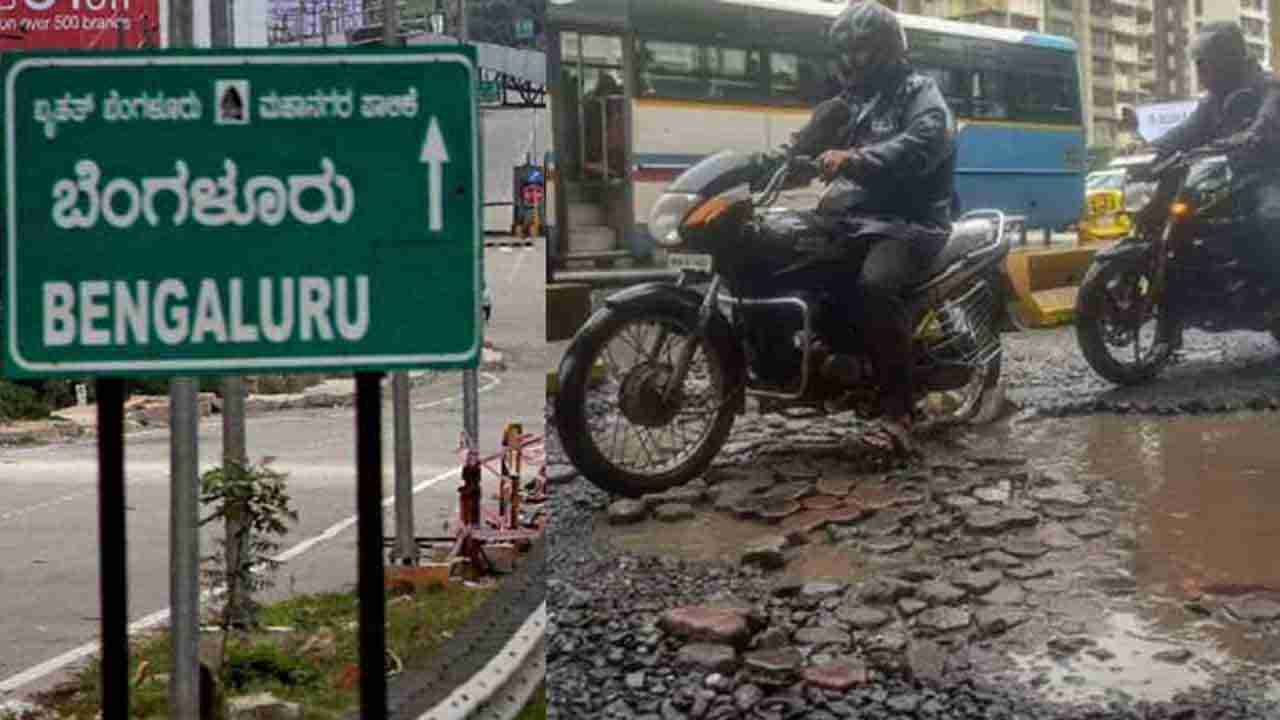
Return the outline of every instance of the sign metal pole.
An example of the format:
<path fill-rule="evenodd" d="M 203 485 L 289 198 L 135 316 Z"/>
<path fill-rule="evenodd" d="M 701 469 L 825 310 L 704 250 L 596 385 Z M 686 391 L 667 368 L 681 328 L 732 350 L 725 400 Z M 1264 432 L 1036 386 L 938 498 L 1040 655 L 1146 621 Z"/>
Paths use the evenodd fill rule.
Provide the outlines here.
<path fill-rule="evenodd" d="M 385 661 L 385 598 L 382 548 L 383 536 L 382 491 L 381 396 L 382 373 L 363 372 L 356 375 L 357 524 L 358 566 L 360 682 L 361 716 L 365 720 L 381 720 L 387 716 Z"/>
<path fill-rule="evenodd" d="M 101 671 L 103 720 L 126 720 L 129 716 L 127 574 L 124 456 L 124 381 L 119 379 L 98 379 L 96 384 L 99 478 L 99 554 L 102 660 Z"/>

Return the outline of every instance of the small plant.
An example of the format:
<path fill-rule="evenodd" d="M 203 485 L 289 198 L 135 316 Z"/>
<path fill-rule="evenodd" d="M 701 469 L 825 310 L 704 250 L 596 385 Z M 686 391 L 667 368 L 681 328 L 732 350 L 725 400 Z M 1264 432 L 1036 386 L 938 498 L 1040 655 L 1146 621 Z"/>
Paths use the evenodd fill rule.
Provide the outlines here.
<path fill-rule="evenodd" d="M 228 687 L 238 692 L 243 691 L 247 688 L 265 683 L 277 683 L 290 687 L 308 687 L 321 681 L 320 673 L 304 659 L 290 654 L 275 644 L 265 642 L 232 648 L 226 662 L 226 675 Z"/>
<path fill-rule="evenodd" d="M 47 418 L 50 414 L 50 409 L 48 404 L 34 389 L 21 385 L 5 382 L 0 382 L 0 421 L 29 420 L 37 420 Z"/>
<path fill-rule="evenodd" d="M 274 586 L 274 575 L 280 565 L 274 558 L 280 549 L 279 541 L 288 531 L 288 523 L 297 523 L 298 515 L 285 488 L 286 474 L 273 470 L 265 461 L 257 465 L 232 463 L 210 469 L 201 476 L 201 504 L 212 509 L 211 514 L 201 520 L 201 526 L 211 522 L 231 520 L 240 529 L 236 537 L 223 537 L 218 542 L 219 553 L 204 558 L 206 582 L 216 585 L 225 585 L 227 595 L 220 624 L 224 630 L 234 627 L 252 627 L 256 625 L 256 607 L 251 595 Z M 237 550 L 228 553 L 228 547 Z"/>

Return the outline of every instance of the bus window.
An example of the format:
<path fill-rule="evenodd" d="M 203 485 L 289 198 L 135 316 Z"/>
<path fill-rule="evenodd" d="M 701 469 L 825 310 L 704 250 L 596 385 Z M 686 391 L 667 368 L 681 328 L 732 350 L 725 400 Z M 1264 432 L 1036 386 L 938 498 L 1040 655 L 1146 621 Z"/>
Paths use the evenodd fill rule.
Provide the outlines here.
<path fill-rule="evenodd" d="M 798 55 L 787 53 L 772 52 L 769 56 L 769 84 L 770 96 L 776 100 L 789 101 L 798 101 L 802 95 L 802 73 Z M 811 76 L 805 79 L 812 83 L 812 68 L 807 68 L 807 73 Z"/>
<path fill-rule="evenodd" d="M 761 52 L 732 48 L 712 47 L 705 49 L 706 68 L 710 80 L 709 97 L 715 99 L 754 102 L 761 102 Z"/>
<path fill-rule="evenodd" d="M 972 73 L 971 113 L 973 117 L 985 119 L 1005 119 L 1009 118 L 1008 103 L 1008 90 L 1007 75 L 1003 72 L 991 70 L 979 70 Z"/>
<path fill-rule="evenodd" d="M 621 67 L 623 63 L 621 38 L 613 36 L 582 35 L 582 61 L 587 64 L 600 66 Z"/>
<path fill-rule="evenodd" d="M 1078 122 L 1078 117 L 1071 99 L 1070 78 L 1033 74 L 1010 75 L 1009 96 L 1013 105 L 1013 119 L 1028 122 L 1074 124 Z"/>
<path fill-rule="evenodd" d="M 834 70 L 823 57 L 799 56 L 789 53 L 771 52 L 769 56 L 770 68 L 770 80 L 769 95 L 773 103 L 792 105 L 812 106 L 838 94 L 841 90 L 840 82 L 833 74 Z"/>
<path fill-rule="evenodd" d="M 659 41 L 642 41 L 638 44 L 637 59 L 637 86 L 639 96 L 697 99 L 708 97 L 708 85 L 705 78 L 701 76 L 699 59 L 700 49 L 693 44 Z"/>

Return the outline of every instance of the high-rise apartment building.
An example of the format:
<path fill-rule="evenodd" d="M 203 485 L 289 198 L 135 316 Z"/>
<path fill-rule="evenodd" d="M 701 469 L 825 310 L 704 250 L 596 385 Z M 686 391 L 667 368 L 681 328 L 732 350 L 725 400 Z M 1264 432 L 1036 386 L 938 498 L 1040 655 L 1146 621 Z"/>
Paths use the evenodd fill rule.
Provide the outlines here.
<path fill-rule="evenodd" d="M 1269 18 L 1280 15 L 1280 0 L 881 0 L 899 11 L 1071 37 L 1078 42 L 1087 128 L 1091 145 L 1109 145 L 1114 142 L 1122 109 L 1149 102 L 1190 98 L 1200 92 L 1188 53 L 1194 33 L 1205 23 L 1224 19 L 1241 23 L 1251 53 L 1266 65 L 1280 68 L 1272 49 L 1280 40 L 1280 31 Z"/>

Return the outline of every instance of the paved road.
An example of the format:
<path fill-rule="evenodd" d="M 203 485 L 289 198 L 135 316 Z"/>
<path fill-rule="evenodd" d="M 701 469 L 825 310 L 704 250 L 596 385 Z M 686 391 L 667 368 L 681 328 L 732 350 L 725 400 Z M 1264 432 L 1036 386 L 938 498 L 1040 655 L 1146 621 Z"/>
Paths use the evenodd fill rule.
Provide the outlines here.
<path fill-rule="evenodd" d="M 49 686 L 62 674 L 55 671 L 33 679 L 27 671 L 96 639 L 98 616 L 95 446 L 85 442 L 44 448 L 0 451 L 0 589 L 0 702 Z M 283 546 L 288 549 L 329 532 L 321 541 L 304 545 L 280 573 L 276 594 L 338 589 L 355 583 L 354 482 L 354 414 L 349 408 L 264 415 L 249 421 L 249 450 L 253 459 L 274 455 L 277 467 L 290 474 L 289 487 L 301 519 Z M 545 367 L 551 362 L 546 348 L 542 248 L 486 251 L 487 278 L 494 292 L 495 316 L 487 337 L 504 353 L 508 369 L 481 376 L 481 434 L 485 447 L 497 448 L 505 422 L 521 421 L 531 430 L 541 433 Z M 168 432 L 131 434 L 127 442 L 128 551 L 131 619 L 139 620 L 168 606 Z M 413 392 L 414 480 L 421 485 L 440 477 L 416 496 L 418 532 L 435 535 L 453 511 L 457 485 L 455 451 L 461 427 L 460 375 L 441 372 Z M 200 437 L 202 468 L 217 463 L 221 451 L 217 419 L 202 425 Z M 392 471 L 389 407 L 385 414 L 386 498 L 391 498 Z M 202 536 L 202 554 L 213 549 L 213 529 Z M 393 515 L 388 511 L 386 530 L 393 533 Z"/>

